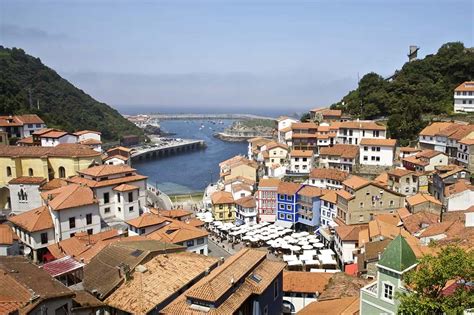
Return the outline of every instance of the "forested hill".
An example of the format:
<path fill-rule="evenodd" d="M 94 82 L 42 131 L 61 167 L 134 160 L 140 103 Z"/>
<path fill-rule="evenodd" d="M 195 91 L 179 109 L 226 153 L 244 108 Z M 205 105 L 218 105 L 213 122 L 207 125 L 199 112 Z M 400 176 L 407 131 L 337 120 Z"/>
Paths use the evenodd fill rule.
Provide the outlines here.
<path fill-rule="evenodd" d="M 49 127 L 57 127 L 70 132 L 83 129 L 97 130 L 101 132 L 104 141 L 117 140 L 124 135 L 143 135 L 143 131 L 121 116 L 117 111 L 106 104 L 97 101 L 83 91 L 74 86 L 51 69 L 43 64 L 40 59 L 28 55 L 21 49 L 11 49 L 0 46 L 0 114 L 5 115 L 12 114 L 35 113 L 42 117 Z M 36 108 L 39 102 L 39 110 Z"/>
<path fill-rule="evenodd" d="M 350 92 L 344 97 L 340 103 L 334 104 L 330 107 L 342 109 L 346 112 L 362 119 L 387 118 L 387 123 L 390 136 L 401 140 L 402 144 L 406 144 L 410 140 L 416 139 L 418 132 L 429 122 L 427 118 L 437 115 L 451 114 L 453 107 L 453 89 L 464 81 L 474 80 L 474 50 L 466 49 L 462 43 L 454 42 L 445 44 L 433 55 L 429 55 L 422 59 L 406 63 L 390 80 L 375 73 L 366 74 L 360 81 L 357 89 Z"/>

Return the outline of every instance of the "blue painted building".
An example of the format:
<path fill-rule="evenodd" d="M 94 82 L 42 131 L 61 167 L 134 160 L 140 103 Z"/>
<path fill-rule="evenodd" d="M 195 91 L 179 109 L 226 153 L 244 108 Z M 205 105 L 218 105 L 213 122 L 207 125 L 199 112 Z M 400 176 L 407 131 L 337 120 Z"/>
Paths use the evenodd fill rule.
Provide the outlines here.
<path fill-rule="evenodd" d="M 321 219 L 321 206 L 322 202 L 320 198 L 325 194 L 325 190 L 317 187 L 306 185 L 297 192 L 296 199 L 297 224 L 296 229 L 310 232 L 314 232 L 320 225 Z"/>
<path fill-rule="evenodd" d="M 276 223 L 282 226 L 288 227 L 292 227 L 298 222 L 297 203 L 297 194 L 299 190 L 304 186 L 296 183 L 286 182 L 281 182 L 278 187 L 277 193 L 276 214 Z"/>

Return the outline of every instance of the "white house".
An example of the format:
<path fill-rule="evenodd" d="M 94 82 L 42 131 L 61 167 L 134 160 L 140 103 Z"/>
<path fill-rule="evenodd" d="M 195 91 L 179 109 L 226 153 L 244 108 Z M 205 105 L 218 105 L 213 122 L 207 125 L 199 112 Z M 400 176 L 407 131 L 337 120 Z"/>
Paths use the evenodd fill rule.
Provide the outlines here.
<path fill-rule="evenodd" d="M 359 147 L 355 145 L 343 144 L 337 144 L 331 147 L 326 147 L 320 148 L 319 166 L 323 168 L 333 168 L 345 171 L 351 171 L 356 164 L 358 163 Z"/>
<path fill-rule="evenodd" d="M 252 195 L 252 190 L 248 185 L 244 184 L 242 184 L 234 183 L 231 187 L 231 192 L 234 199 L 235 200 Z"/>
<path fill-rule="evenodd" d="M 46 179 L 42 177 L 28 177 L 24 176 L 13 179 L 9 181 L 8 186 L 10 194 L 10 199 L 11 209 L 13 214 L 18 214 L 36 208 L 40 207 L 43 203 L 40 194 L 40 186 L 46 183 Z"/>
<path fill-rule="evenodd" d="M 34 132 L 42 129 L 46 127 L 44 121 L 38 116 L 34 114 L 27 114 L 25 115 L 20 115 L 0 116 L 0 131 L 6 132 L 9 137 L 14 137 L 20 139 L 30 137 Z"/>
<path fill-rule="evenodd" d="M 235 200 L 236 208 L 236 221 L 240 221 L 241 224 L 245 224 L 250 225 L 257 223 L 257 209 L 255 199 L 253 196 L 248 196 Z"/>
<path fill-rule="evenodd" d="M 335 191 L 329 191 L 321 197 L 321 211 L 320 226 L 324 228 L 331 227 L 335 227 L 334 220 L 337 215 L 337 195 Z"/>
<path fill-rule="evenodd" d="M 359 226 L 355 226 L 346 225 L 342 226 L 338 226 L 334 228 L 335 230 L 334 244 L 336 253 L 339 261 L 342 266 L 346 264 L 350 264 L 355 262 L 355 258 L 354 251 L 358 248 L 359 234 L 362 228 Z"/>
<path fill-rule="evenodd" d="M 130 165 L 130 159 L 120 155 L 116 155 L 112 156 L 108 156 L 103 159 L 103 163 L 109 165 Z"/>
<path fill-rule="evenodd" d="M 338 143 L 343 144 L 350 144 L 359 145 L 362 138 L 373 138 L 386 139 L 386 126 L 380 125 L 373 121 L 346 121 L 341 123 L 340 122 L 337 138 Z"/>
<path fill-rule="evenodd" d="M 9 221 L 13 224 L 13 228 L 20 241 L 31 250 L 32 257 L 35 262 L 41 260 L 42 256 L 46 253 L 47 246 L 55 243 L 55 233 L 53 221 L 48 207 L 44 205 L 40 207 L 17 215 L 9 217 Z"/>
<path fill-rule="evenodd" d="M 74 135 L 64 131 L 55 129 L 43 129 L 33 133 L 33 141 L 35 141 L 35 138 L 38 137 L 42 147 L 53 147 L 65 143 L 76 143 L 78 138 Z"/>
<path fill-rule="evenodd" d="M 83 131 L 78 131 L 73 134 L 77 137 L 77 142 L 80 144 L 87 145 L 89 146 L 96 151 L 101 152 L 102 152 L 101 143 L 102 145 L 101 138 L 101 133 L 97 131 L 85 130 L 81 130 Z"/>
<path fill-rule="evenodd" d="M 455 190 L 447 196 L 445 197 L 446 203 L 446 209 L 449 213 L 449 211 L 465 210 L 474 205 L 474 186 L 466 183 L 464 186 L 460 184 L 456 185 Z"/>
<path fill-rule="evenodd" d="M 156 214 L 150 213 L 145 213 L 140 216 L 136 218 L 126 221 L 126 223 L 128 226 L 128 232 L 129 236 L 142 235 L 147 235 L 161 228 L 166 225 L 171 223 L 172 220 L 168 218 Z"/>
<path fill-rule="evenodd" d="M 51 214 L 55 232 L 55 238 L 56 242 L 67 239 L 74 236 L 77 232 L 86 232 L 91 235 L 101 232 L 101 219 L 99 215 L 98 203 L 92 191 L 89 187 L 76 184 L 71 184 L 66 186 L 44 192 L 41 195 Z"/>
<path fill-rule="evenodd" d="M 466 81 L 457 87 L 454 91 L 454 112 L 474 112 L 474 81 Z"/>
<path fill-rule="evenodd" d="M 313 161 L 313 151 L 309 150 L 292 150 L 290 153 L 290 172 L 295 173 L 305 174 L 309 174 L 310 171 L 312 167 Z"/>
<path fill-rule="evenodd" d="M 310 173 L 309 178 L 306 182 L 306 184 L 317 187 L 321 188 L 326 189 L 338 190 L 343 188 L 342 182 L 348 178 L 350 174 L 347 172 L 336 169 L 326 168 L 313 168 Z"/>
<path fill-rule="evenodd" d="M 384 166 L 392 166 L 394 160 L 396 144 L 396 140 L 394 139 L 365 138 L 360 139 L 359 163 L 363 165 Z"/>
<path fill-rule="evenodd" d="M 146 210 L 146 181 L 147 177 L 136 173 L 136 170 L 127 165 L 99 165 L 78 172 L 79 175 L 68 179 L 69 182 L 85 185 L 92 189 L 99 203 L 100 215 L 105 222 L 111 225 L 132 219 L 137 217 Z"/>
<path fill-rule="evenodd" d="M 195 227 L 191 224 L 185 221 L 184 222 L 167 218 L 171 223 L 167 224 L 160 228 L 152 232 L 146 236 L 147 238 L 173 244 L 184 246 L 188 252 L 192 252 L 204 255 L 208 255 L 208 232 L 202 229 Z"/>
<path fill-rule="evenodd" d="M 277 119 L 278 123 L 278 142 L 283 143 L 285 142 L 285 132 L 283 131 L 290 131 L 291 129 L 291 124 L 294 123 L 298 122 L 298 120 L 291 118 L 283 116 Z"/>

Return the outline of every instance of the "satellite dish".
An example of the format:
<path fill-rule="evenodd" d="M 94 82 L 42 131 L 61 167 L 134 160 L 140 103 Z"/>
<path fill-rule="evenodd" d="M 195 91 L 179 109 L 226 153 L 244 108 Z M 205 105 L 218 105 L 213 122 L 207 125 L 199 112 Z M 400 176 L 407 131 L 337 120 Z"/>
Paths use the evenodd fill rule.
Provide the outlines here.
<path fill-rule="evenodd" d="M 27 255 L 31 254 L 31 248 L 29 247 L 24 247 L 23 252 L 24 256 L 29 256 Z"/>

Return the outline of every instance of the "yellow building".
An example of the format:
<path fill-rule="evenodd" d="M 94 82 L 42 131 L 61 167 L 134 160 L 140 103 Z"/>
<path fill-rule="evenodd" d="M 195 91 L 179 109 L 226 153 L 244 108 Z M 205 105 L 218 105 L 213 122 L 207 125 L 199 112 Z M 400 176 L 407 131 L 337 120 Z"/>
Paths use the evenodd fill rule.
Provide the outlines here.
<path fill-rule="evenodd" d="M 219 164 L 220 168 L 220 176 L 223 181 L 227 181 L 234 178 L 238 177 L 242 177 L 256 181 L 258 165 L 257 162 L 248 159 L 239 155 L 224 161 Z"/>
<path fill-rule="evenodd" d="M 87 146 L 76 144 L 60 144 L 54 147 L 26 146 L 0 146 L 0 209 L 9 208 L 9 194 L 8 183 L 12 180 L 19 177 L 42 177 L 49 181 L 54 178 L 66 178 L 70 176 L 77 175 L 77 171 L 87 168 L 95 164 L 101 164 L 101 154 Z"/>
<path fill-rule="evenodd" d="M 234 200 L 232 194 L 229 192 L 223 191 L 219 191 L 212 194 L 211 198 L 212 202 L 212 212 L 213 216 L 216 221 L 231 222 L 235 221 L 235 216 L 236 210 Z"/>

